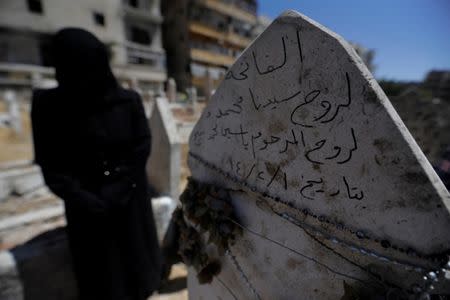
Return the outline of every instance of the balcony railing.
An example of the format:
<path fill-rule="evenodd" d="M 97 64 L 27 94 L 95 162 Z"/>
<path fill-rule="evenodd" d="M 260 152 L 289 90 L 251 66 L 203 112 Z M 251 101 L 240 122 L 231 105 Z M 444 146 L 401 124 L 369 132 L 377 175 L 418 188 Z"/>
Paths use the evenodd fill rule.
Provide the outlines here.
<path fill-rule="evenodd" d="M 247 10 L 245 10 L 233 3 L 230 3 L 230 1 L 208 0 L 197 0 L 197 2 L 208 8 L 216 11 L 222 14 L 224 14 L 241 20 L 255 25 L 257 19 L 256 16 L 256 11 L 251 13 Z"/>
<path fill-rule="evenodd" d="M 191 59 L 195 61 L 212 65 L 229 67 L 230 66 L 234 63 L 235 59 L 235 57 L 227 55 L 217 53 L 210 51 L 206 49 L 191 48 L 190 52 L 191 56 Z"/>
<path fill-rule="evenodd" d="M 237 34 L 233 32 L 222 32 L 218 31 L 200 23 L 196 22 L 191 22 L 189 25 L 189 31 L 192 33 L 208 37 L 209 38 L 219 40 L 238 47 L 243 48 L 247 47 L 250 44 L 251 40 Z"/>
<path fill-rule="evenodd" d="M 128 63 L 133 64 L 147 65 L 157 70 L 164 70 L 165 66 L 165 53 L 161 50 L 156 50 L 149 47 L 144 46 L 130 42 L 126 42 L 125 45 L 127 60 Z"/>
<path fill-rule="evenodd" d="M 54 79 L 54 69 L 52 68 L 33 65 L 24 64 L 6 63 L 0 63 L 0 86 L 22 86 L 31 87 L 35 85 L 39 80 L 48 79 Z"/>
<path fill-rule="evenodd" d="M 125 3 L 123 4 L 122 5 L 122 10 L 125 17 L 133 19 L 147 21 L 159 24 L 162 23 L 163 19 L 159 12 L 154 10 L 138 8 L 136 8 Z"/>
<path fill-rule="evenodd" d="M 254 15 L 256 15 L 257 11 L 256 13 L 257 8 L 256 3 L 257 2 L 245 0 L 222 0 L 222 2 L 224 2 L 228 4 L 233 5 Z"/>

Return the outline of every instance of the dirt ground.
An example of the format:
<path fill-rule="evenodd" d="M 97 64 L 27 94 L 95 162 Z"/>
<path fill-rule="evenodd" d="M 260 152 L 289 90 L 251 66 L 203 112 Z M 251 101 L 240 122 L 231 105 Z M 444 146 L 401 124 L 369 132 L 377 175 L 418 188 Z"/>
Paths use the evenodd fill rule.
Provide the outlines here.
<path fill-rule="evenodd" d="M 177 264 L 172 267 L 171 273 L 169 277 L 169 280 L 165 287 L 156 294 L 150 297 L 149 300 L 188 300 L 187 281 L 187 272 L 186 268 L 184 264 Z"/>

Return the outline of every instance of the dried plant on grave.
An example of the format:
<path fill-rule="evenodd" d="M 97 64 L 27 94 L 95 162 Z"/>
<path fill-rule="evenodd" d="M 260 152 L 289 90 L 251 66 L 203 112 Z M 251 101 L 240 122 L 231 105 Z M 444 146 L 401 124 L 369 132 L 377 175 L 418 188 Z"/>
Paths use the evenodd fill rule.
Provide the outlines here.
<path fill-rule="evenodd" d="M 182 204 L 182 208 L 179 208 L 174 212 L 173 217 L 179 229 L 179 248 L 178 252 L 186 264 L 194 267 L 197 272 L 197 276 L 200 283 L 208 283 L 212 281 L 213 277 L 220 273 L 221 269 L 221 265 L 219 261 L 208 256 L 205 245 L 202 239 L 203 234 L 208 237 L 207 242 L 216 246 L 219 254 L 223 255 L 230 245 L 235 241 L 236 237 L 242 234 L 242 229 L 234 223 L 235 219 L 231 202 L 227 191 L 211 185 L 200 183 L 188 177 L 188 183 L 186 189 L 180 197 Z M 188 220 L 190 224 L 185 221 Z"/>
<path fill-rule="evenodd" d="M 236 225 L 236 219 L 229 195 L 228 191 L 222 188 L 211 185 L 197 182 L 190 176 L 186 189 L 180 197 L 183 206 L 183 210 L 188 220 L 200 228 L 201 233 L 208 233 L 208 243 L 212 243 L 217 246 L 219 254 L 223 255 L 228 248 L 235 241 L 236 237 L 242 235 L 242 228 Z"/>
<path fill-rule="evenodd" d="M 214 276 L 220 273 L 221 267 L 220 262 L 209 257 L 206 251 L 200 235 L 193 227 L 188 225 L 184 218 L 182 208 L 177 208 L 173 214 L 173 218 L 177 225 L 179 230 L 179 246 L 178 253 L 186 265 L 194 267 L 197 272 L 197 277 L 200 283 L 202 284 L 211 282 Z"/>

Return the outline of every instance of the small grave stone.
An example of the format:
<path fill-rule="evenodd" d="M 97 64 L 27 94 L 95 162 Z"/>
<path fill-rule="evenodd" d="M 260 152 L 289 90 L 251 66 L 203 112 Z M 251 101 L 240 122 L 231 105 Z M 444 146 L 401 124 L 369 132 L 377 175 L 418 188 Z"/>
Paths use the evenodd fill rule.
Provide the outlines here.
<path fill-rule="evenodd" d="M 180 169 L 181 151 L 180 139 L 174 118 L 170 110 L 169 104 L 166 98 L 161 97 L 156 99 L 149 122 L 149 126 L 152 134 L 152 147 L 150 156 L 147 163 L 147 173 L 150 185 L 154 188 L 158 195 L 165 196 L 169 196 L 173 199 L 177 199 L 179 195 Z"/>
<path fill-rule="evenodd" d="M 187 111 L 191 114 L 198 116 L 200 112 L 199 111 L 197 95 L 197 89 L 194 87 L 190 87 L 186 89 L 187 97 Z"/>
<path fill-rule="evenodd" d="M 22 131 L 22 127 L 21 120 L 19 102 L 18 104 L 17 96 L 15 92 L 11 90 L 7 90 L 4 94 L 4 98 L 7 104 L 8 108 L 10 126 L 14 130 L 16 134 L 20 134 Z"/>
<path fill-rule="evenodd" d="M 377 83 L 350 45 L 342 38 L 316 22 L 294 11 L 288 11 L 275 20 L 236 61 L 211 99 L 190 137 L 189 165 L 195 180 L 216 185 L 228 191 L 243 233 L 220 259 L 222 270 L 210 284 L 199 285 L 194 269 L 189 269 L 188 284 L 190 297 L 208 299 L 220 297 L 226 299 L 382 299 L 395 296 L 417 298 L 433 294 L 450 294 L 448 255 L 450 248 L 450 196 Z"/>
<path fill-rule="evenodd" d="M 214 84 L 211 72 L 208 68 L 206 72 L 206 77 L 204 83 L 205 98 L 207 102 L 209 102 L 213 93 L 214 93 Z"/>
<path fill-rule="evenodd" d="M 177 89 L 175 80 L 173 78 L 169 78 L 167 84 L 167 97 L 170 103 L 171 102 L 175 102 L 177 97 Z"/>
<path fill-rule="evenodd" d="M 198 100 L 197 99 L 197 89 L 194 87 L 190 87 L 186 89 L 186 91 L 188 96 L 188 100 L 191 105 L 195 105 Z"/>

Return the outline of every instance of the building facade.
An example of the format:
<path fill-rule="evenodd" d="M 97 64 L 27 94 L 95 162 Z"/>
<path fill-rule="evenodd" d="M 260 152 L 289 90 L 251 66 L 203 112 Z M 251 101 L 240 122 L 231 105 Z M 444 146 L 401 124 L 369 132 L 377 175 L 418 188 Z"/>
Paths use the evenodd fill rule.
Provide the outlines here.
<path fill-rule="evenodd" d="M 187 0 L 183 1 L 167 0 L 162 3 L 162 9 L 165 20 L 164 31 L 164 45 L 167 53 L 174 53 L 178 55 L 168 55 L 168 70 L 169 76 L 174 77 L 177 82 L 179 90 L 183 91 L 190 84 L 196 87 L 200 96 L 207 96 L 215 89 L 227 70 L 233 63 L 235 59 L 250 43 L 254 37 L 253 30 L 257 23 L 257 5 L 256 0 Z M 179 61 L 171 69 L 171 60 Z"/>
<path fill-rule="evenodd" d="M 43 77 L 52 77 L 51 56 L 49 51 L 51 35 L 61 28 L 68 27 L 78 27 L 86 29 L 93 33 L 107 45 L 111 53 L 111 63 L 116 76 L 123 82 L 127 82 L 130 86 L 144 90 L 160 88 L 167 77 L 165 70 L 165 55 L 162 45 L 161 29 L 162 17 L 160 11 L 160 0 L 32 0 L 1 0 L 0 8 L 0 85 L 27 85 Z"/>

